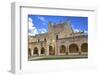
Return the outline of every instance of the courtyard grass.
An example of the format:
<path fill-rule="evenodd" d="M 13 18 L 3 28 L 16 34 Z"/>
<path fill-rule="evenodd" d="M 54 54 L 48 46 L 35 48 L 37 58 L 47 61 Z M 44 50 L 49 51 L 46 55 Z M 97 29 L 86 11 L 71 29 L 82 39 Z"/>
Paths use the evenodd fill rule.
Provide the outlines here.
<path fill-rule="evenodd" d="M 37 56 L 29 57 L 29 61 L 32 61 L 36 60 L 34 61 L 39 60 L 55 60 L 68 59 L 77 59 L 88 58 L 88 56 L 86 55 L 77 55 L 79 56 L 75 55 L 73 56 Z"/>

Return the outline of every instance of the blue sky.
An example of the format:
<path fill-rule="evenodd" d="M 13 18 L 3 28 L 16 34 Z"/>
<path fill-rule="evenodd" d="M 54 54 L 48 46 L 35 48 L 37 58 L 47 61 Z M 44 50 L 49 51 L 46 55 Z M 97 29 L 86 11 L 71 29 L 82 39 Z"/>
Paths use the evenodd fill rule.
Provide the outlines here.
<path fill-rule="evenodd" d="M 55 23 L 59 24 L 57 23 L 62 23 L 68 21 L 68 19 L 71 23 L 72 28 L 75 32 L 82 31 L 86 31 L 87 33 L 88 29 L 88 17 L 84 17 L 72 16 L 52 16 L 48 15 L 50 16 L 44 15 L 28 15 L 29 25 L 29 31 L 30 35 L 36 35 L 34 34 L 44 33 L 48 31 L 48 23 L 50 22 Z"/>

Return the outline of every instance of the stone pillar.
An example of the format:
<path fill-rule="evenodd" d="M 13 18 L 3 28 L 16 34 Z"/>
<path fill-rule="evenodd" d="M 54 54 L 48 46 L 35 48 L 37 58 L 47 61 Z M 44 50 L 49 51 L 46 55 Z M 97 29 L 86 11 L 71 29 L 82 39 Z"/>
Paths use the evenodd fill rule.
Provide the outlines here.
<path fill-rule="evenodd" d="M 49 56 L 49 46 L 48 44 L 46 51 L 46 55 Z"/>
<path fill-rule="evenodd" d="M 56 55 L 60 55 L 58 53 L 58 48 L 60 47 L 56 46 Z"/>
<path fill-rule="evenodd" d="M 38 48 L 38 53 L 39 57 L 41 54 L 41 50 L 42 49 Z"/>
<path fill-rule="evenodd" d="M 58 55 L 60 55 L 60 47 L 58 45 Z"/>
<path fill-rule="evenodd" d="M 81 55 L 82 54 L 81 49 L 81 45 L 77 46 L 79 47 L 79 55 Z"/>
<path fill-rule="evenodd" d="M 55 56 L 57 56 L 57 47 L 56 45 L 54 51 L 55 49 Z"/>
<path fill-rule="evenodd" d="M 70 54 L 69 53 L 69 49 L 67 45 L 66 47 L 66 55 Z"/>
<path fill-rule="evenodd" d="M 33 54 L 34 50 L 32 48 L 31 52 L 31 56 L 35 55 Z"/>
<path fill-rule="evenodd" d="M 68 56 L 70 52 L 69 51 L 69 46 L 67 46 Z"/>

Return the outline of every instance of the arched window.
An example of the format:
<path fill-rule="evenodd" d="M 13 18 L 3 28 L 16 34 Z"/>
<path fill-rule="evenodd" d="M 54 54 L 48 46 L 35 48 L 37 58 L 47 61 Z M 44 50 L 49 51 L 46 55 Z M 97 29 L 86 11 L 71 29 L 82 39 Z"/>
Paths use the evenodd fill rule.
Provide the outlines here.
<path fill-rule="evenodd" d="M 28 55 L 31 56 L 31 50 L 32 49 L 28 48 Z"/>
<path fill-rule="evenodd" d="M 83 43 L 81 46 L 81 51 L 84 52 L 88 52 L 88 44 L 87 43 Z"/>
<path fill-rule="evenodd" d="M 43 46 L 41 49 L 41 54 L 45 54 L 45 50 Z"/>
<path fill-rule="evenodd" d="M 33 54 L 38 54 L 38 48 L 36 47 L 35 46 Z"/>
<path fill-rule="evenodd" d="M 56 40 L 58 40 L 58 35 L 56 35 Z"/>
<path fill-rule="evenodd" d="M 65 53 L 66 51 L 66 47 L 63 45 L 61 45 L 60 48 L 60 53 Z"/>
<path fill-rule="evenodd" d="M 52 46 L 49 46 L 49 55 L 55 55 L 55 51 Z"/>
<path fill-rule="evenodd" d="M 44 39 L 45 43 L 47 41 L 45 37 Z"/>
<path fill-rule="evenodd" d="M 71 53 L 75 53 L 79 51 L 78 46 L 77 44 L 71 44 L 69 47 L 69 52 Z"/>

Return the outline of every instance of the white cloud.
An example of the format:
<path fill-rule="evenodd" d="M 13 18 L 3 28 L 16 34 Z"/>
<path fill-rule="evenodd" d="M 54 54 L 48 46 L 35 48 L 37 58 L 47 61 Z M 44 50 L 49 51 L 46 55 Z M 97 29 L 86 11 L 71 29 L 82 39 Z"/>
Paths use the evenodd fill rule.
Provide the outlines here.
<path fill-rule="evenodd" d="M 43 17 L 39 17 L 38 15 L 38 19 L 39 19 L 44 22 L 45 20 L 45 18 Z"/>
<path fill-rule="evenodd" d="M 42 33 L 46 33 L 48 31 L 44 28 L 42 28 L 37 30 L 39 31 L 37 32 Z"/>
<path fill-rule="evenodd" d="M 29 24 L 29 30 L 28 28 L 29 32 L 29 35 L 33 36 L 37 34 L 38 34 L 38 30 L 37 29 L 34 25 L 34 23 L 33 23 L 31 18 L 30 17 L 28 22 Z"/>
<path fill-rule="evenodd" d="M 80 32 L 84 32 L 86 34 L 89 32 L 86 30 L 74 29 L 73 30 L 75 33 Z"/>
<path fill-rule="evenodd" d="M 29 18 L 28 23 L 29 23 L 29 27 L 28 32 L 30 36 L 36 36 L 34 35 L 39 34 L 46 33 L 48 31 L 44 28 L 38 29 L 35 27 L 33 22 L 31 18 Z"/>
<path fill-rule="evenodd" d="M 31 18 L 28 19 L 30 23 L 31 21 L 32 23 L 32 19 Z"/>
<path fill-rule="evenodd" d="M 78 29 L 73 29 L 74 32 L 80 32 L 80 30 Z"/>
<path fill-rule="evenodd" d="M 88 31 L 84 30 L 84 33 L 88 34 Z"/>
<path fill-rule="evenodd" d="M 41 21 L 42 21 L 42 25 L 46 25 L 46 19 L 43 17 L 38 16 L 37 18 Z"/>

